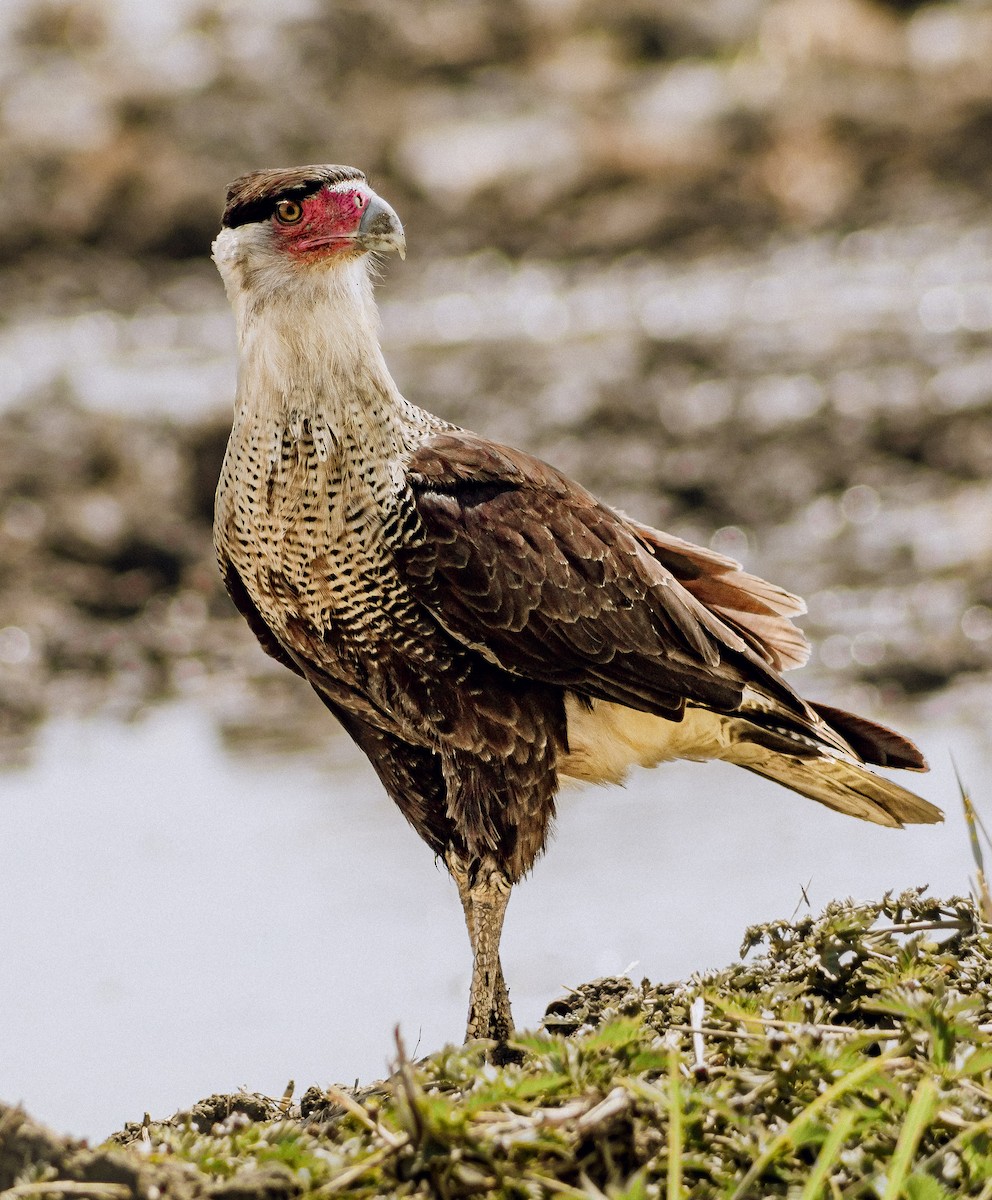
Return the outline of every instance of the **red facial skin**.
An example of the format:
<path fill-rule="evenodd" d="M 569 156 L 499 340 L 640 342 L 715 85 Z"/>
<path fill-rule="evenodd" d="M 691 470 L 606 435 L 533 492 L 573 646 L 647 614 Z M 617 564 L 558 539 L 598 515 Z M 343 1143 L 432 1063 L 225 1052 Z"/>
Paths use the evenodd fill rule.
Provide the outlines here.
<path fill-rule="evenodd" d="M 295 223 L 281 222 L 277 214 L 272 220 L 273 231 L 278 244 L 289 254 L 298 259 L 306 261 L 331 253 L 362 253 L 354 241 L 363 214 L 369 202 L 369 195 L 358 186 L 340 190 L 322 189 L 300 201 L 303 211 L 303 217 Z"/>

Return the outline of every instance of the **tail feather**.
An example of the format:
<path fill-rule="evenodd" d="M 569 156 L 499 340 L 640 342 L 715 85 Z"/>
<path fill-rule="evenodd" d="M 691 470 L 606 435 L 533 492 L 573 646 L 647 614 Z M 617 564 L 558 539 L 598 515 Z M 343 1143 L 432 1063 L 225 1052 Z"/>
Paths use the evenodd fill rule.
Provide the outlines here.
<path fill-rule="evenodd" d="M 816 702 L 808 702 L 810 706 L 826 723 L 843 736 L 848 743 L 865 762 L 888 767 L 924 771 L 928 769 L 926 760 L 912 741 L 887 727 L 852 713 Z"/>
<path fill-rule="evenodd" d="M 728 757 L 735 764 L 780 783 L 786 787 L 837 811 L 880 825 L 898 827 L 908 824 L 927 824 L 940 822 L 944 817 L 940 809 L 899 785 L 872 772 L 860 764 L 828 754 L 818 757 L 803 757 L 780 753 L 753 742 L 737 741 Z"/>

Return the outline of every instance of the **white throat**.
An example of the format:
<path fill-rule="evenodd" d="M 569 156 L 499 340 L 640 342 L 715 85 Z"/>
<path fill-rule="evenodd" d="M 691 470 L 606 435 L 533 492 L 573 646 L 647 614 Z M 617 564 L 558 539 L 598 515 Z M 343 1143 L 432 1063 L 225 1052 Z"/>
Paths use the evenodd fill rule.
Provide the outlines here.
<path fill-rule="evenodd" d="M 305 418 L 315 419 L 339 433 L 356 422 L 389 423 L 389 411 L 404 405 L 386 366 L 379 343 L 379 322 L 366 255 L 333 265 L 308 268 L 289 261 L 253 229 L 224 229 L 214 242 L 213 252 L 235 314 L 239 347 L 239 375 L 237 401 L 239 416 L 290 424 Z"/>

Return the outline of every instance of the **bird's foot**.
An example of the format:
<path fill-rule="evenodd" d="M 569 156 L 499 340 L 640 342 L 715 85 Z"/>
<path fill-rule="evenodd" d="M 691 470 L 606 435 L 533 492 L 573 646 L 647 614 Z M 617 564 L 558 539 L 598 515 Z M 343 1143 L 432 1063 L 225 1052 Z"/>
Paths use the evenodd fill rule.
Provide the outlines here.
<path fill-rule="evenodd" d="M 524 1051 L 517 1046 L 505 1042 L 501 1042 L 496 1044 L 488 1056 L 493 1065 L 501 1067 L 511 1065 L 520 1065 L 524 1060 L 525 1056 Z"/>

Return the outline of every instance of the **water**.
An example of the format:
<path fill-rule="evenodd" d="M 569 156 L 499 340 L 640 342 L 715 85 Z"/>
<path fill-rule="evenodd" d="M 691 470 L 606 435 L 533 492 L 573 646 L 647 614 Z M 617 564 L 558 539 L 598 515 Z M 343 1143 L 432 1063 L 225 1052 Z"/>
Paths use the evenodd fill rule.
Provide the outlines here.
<path fill-rule="evenodd" d="M 0 811 L 0 1094 L 61 1131 L 98 1139 L 147 1110 L 159 1118 L 214 1091 L 248 1088 L 278 1095 L 287 1083 L 371 1081 L 387 1070 L 397 1023 L 411 1051 L 428 1052 L 462 1035 L 469 980 L 469 948 L 454 887 L 382 793 L 368 765 L 343 737 L 329 762 L 306 755 L 263 758 L 228 752 L 201 706 L 186 702 L 151 710 L 137 723 L 62 718 L 45 726 L 32 767 L 3 775 Z M 732 767 L 679 764 L 637 775 L 627 789 L 589 789 L 566 794 L 552 850 L 513 895 L 502 947 L 518 1024 L 532 1026 L 561 987 L 612 972 L 669 980 L 733 960 L 746 923 L 792 914 L 806 889 L 815 908 L 849 893 L 864 898 L 928 882 L 938 895 L 967 890 L 970 861 L 948 750 L 981 795 L 990 757 L 977 738 L 917 730 L 936 769 L 919 780 L 919 791 L 949 811 L 946 826 L 893 832 L 843 818 Z"/>

